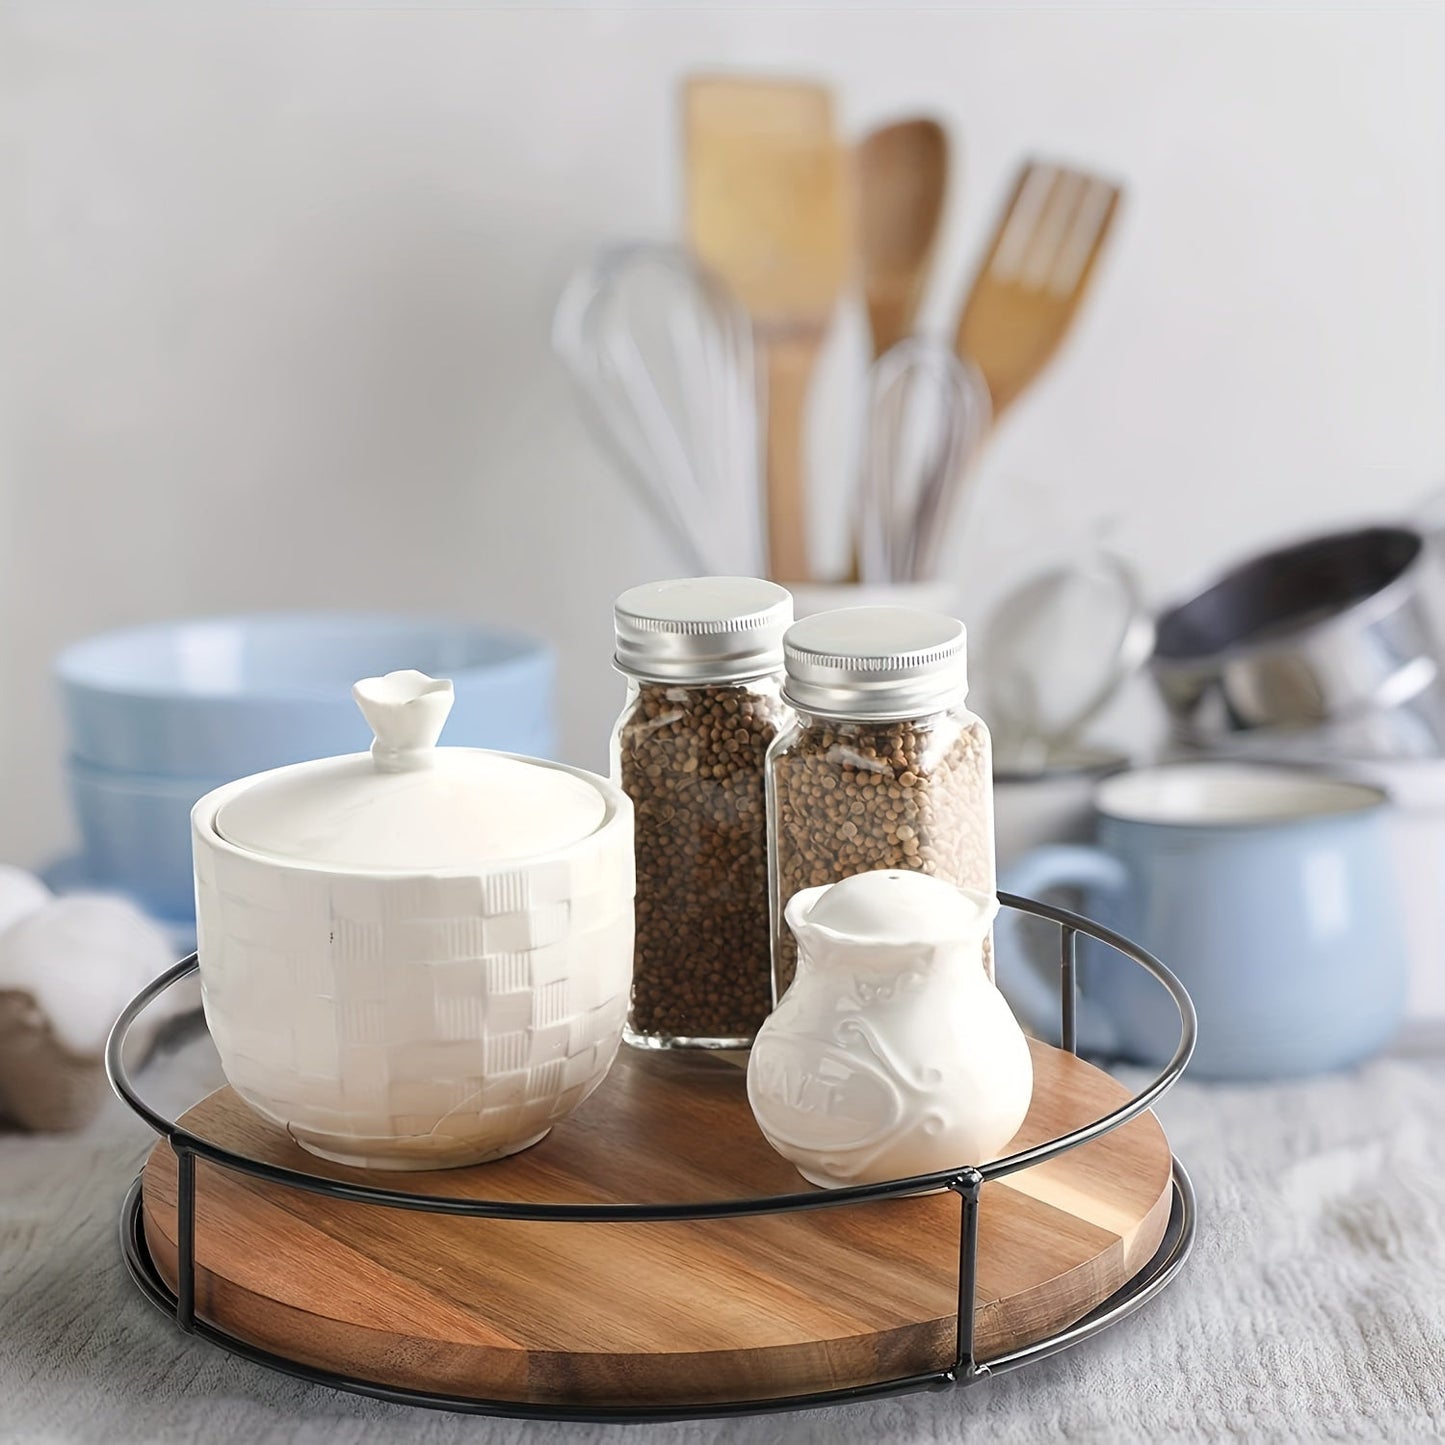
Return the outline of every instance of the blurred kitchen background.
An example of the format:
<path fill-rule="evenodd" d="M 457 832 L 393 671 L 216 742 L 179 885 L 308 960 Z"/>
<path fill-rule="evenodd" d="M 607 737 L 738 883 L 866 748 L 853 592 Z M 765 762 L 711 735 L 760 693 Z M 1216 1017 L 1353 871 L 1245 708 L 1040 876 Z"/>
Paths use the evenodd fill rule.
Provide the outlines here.
<path fill-rule="evenodd" d="M 1172 5 L 743 6 L 69 5 L 13 0 L 0 11 L 0 367 L 0 666 L 0 858 L 39 865 L 74 847 L 51 659 L 63 645 L 109 627 L 194 614 L 305 608 L 423 611 L 524 628 L 556 646 L 561 757 L 601 769 L 622 686 L 610 667 L 611 598 L 630 584 L 687 570 L 588 430 L 548 336 L 557 297 L 572 270 L 605 241 L 681 238 L 684 207 L 678 84 L 689 72 L 737 69 L 828 82 L 846 138 L 903 115 L 934 115 L 950 129 L 955 169 L 920 324 L 947 337 L 1019 162 L 1032 155 L 1084 166 L 1123 183 L 1127 197 L 1086 305 L 1059 356 L 981 458 L 970 504 L 940 556 L 972 625 L 1003 585 L 1102 528 L 1158 606 L 1267 544 L 1363 519 L 1406 517 L 1445 476 L 1445 21 L 1438 6 Z M 859 297 L 840 306 L 810 400 L 806 439 L 816 575 L 847 571 L 868 347 Z M 1095 728 L 1146 751 L 1163 731 L 1159 704 L 1141 682 Z"/>

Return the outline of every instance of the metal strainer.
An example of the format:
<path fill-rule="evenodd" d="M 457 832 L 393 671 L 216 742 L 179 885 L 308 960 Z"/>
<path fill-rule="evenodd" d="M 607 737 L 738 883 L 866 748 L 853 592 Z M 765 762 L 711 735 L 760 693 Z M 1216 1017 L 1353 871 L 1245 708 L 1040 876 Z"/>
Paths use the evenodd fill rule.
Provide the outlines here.
<path fill-rule="evenodd" d="M 986 676 L 990 725 L 1000 763 L 1015 771 L 1042 770 L 1052 754 L 1072 743 L 1150 656 L 1154 629 L 1132 568 L 1113 553 L 1098 548 L 1083 557 L 1036 572 L 1010 591 L 989 616 L 980 639 L 981 662 Z"/>

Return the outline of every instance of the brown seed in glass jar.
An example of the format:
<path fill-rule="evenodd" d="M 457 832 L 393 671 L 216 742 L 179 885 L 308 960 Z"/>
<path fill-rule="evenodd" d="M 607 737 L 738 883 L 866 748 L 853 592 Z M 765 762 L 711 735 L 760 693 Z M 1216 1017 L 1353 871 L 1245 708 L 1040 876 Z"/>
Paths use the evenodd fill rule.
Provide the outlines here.
<path fill-rule="evenodd" d="M 689 686 L 643 683 L 618 735 L 621 784 L 634 803 L 637 877 L 634 975 L 630 1029 L 653 1038 L 752 1039 L 772 1006 L 766 839 L 764 759 L 783 710 L 773 681 L 735 685 Z"/>
<path fill-rule="evenodd" d="M 779 903 L 783 905 L 798 891 L 880 868 L 920 871 L 991 894 L 995 889 L 991 796 L 991 750 L 986 730 L 976 722 L 957 728 L 947 716 L 942 721 L 842 722 L 812 721 L 772 762 Z M 791 982 L 796 969 L 796 942 L 779 915 L 777 945 L 777 990 L 779 997 Z M 985 967 L 992 973 L 991 948 L 985 948 Z"/>

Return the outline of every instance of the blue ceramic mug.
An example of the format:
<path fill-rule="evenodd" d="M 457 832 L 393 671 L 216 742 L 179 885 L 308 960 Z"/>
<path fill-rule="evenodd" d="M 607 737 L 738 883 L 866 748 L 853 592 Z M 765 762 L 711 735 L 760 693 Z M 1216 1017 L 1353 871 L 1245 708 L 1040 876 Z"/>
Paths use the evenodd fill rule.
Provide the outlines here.
<path fill-rule="evenodd" d="M 1097 846 L 1046 845 L 1021 857 L 1000 882 L 1004 890 L 1032 897 L 1061 886 L 1083 889 L 1085 914 L 1141 944 L 1179 975 L 1197 1007 L 1200 1034 L 1190 1073 L 1214 1078 L 1260 1078 L 1299 1075 L 1350 1065 L 1382 1049 L 1400 1024 L 1406 997 L 1407 961 L 1386 829 L 1385 795 L 1375 788 L 1293 768 L 1194 762 L 1122 773 L 1101 783 L 1096 792 Z M 1100 943 L 1079 939 L 1080 1049 L 1157 1065 L 1167 1060 L 1179 1037 L 1174 1005 L 1157 983 Z M 1000 985 L 1021 1017 L 1040 1032 L 1057 1034 L 1058 983 L 1029 958 L 1016 915 L 1004 914 L 997 926 Z"/>

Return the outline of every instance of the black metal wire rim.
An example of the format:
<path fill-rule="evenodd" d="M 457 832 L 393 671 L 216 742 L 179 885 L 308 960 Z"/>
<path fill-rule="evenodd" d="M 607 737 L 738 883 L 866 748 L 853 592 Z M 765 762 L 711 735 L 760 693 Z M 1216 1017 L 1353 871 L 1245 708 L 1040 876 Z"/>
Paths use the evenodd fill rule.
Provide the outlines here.
<path fill-rule="evenodd" d="M 1177 1158 L 1173 1160 L 1171 1213 L 1162 1242 L 1150 1261 L 1127 1283 L 1074 1324 L 1019 1350 L 980 1363 L 971 1373 L 942 1370 L 895 1380 L 793 1396 L 700 1404 L 593 1408 L 484 1399 L 419 1391 L 343 1375 L 309 1366 L 254 1346 L 196 1317 L 189 1332 L 244 1360 L 298 1379 L 393 1404 L 478 1415 L 572 1423 L 642 1423 L 729 1417 L 814 1409 L 966 1385 L 1037 1362 L 1096 1336 L 1148 1304 L 1179 1274 L 1192 1249 L 1197 1227 L 1197 1203 L 1189 1176 Z M 146 1299 L 174 1321 L 178 1299 L 159 1273 L 146 1243 L 142 1210 L 143 1180 L 138 1174 L 127 1193 L 120 1216 L 120 1243 L 128 1273 Z"/>
<path fill-rule="evenodd" d="M 156 1112 L 137 1094 L 123 1063 L 123 1050 L 131 1027 L 146 1008 L 177 982 L 198 970 L 197 954 L 189 955 L 138 993 L 122 1011 L 106 1040 L 105 1067 L 111 1086 L 126 1105 L 173 1147 L 228 1169 L 286 1186 L 349 1201 L 439 1214 L 513 1220 L 572 1222 L 701 1220 L 744 1217 L 845 1206 L 857 1202 L 896 1197 L 987 1182 L 1046 1161 L 1097 1138 L 1141 1115 L 1175 1083 L 1193 1052 L 1198 1027 L 1191 999 L 1176 976 L 1150 953 L 1123 936 L 1066 909 L 1001 892 L 1001 905 L 1059 924 L 1071 964 L 1073 936 L 1093 937 L 1154 976 L 1170 994 L 1180 1015 L 1180 1039 L 1171 1059 L 1150 1082 L 1117 1109 L 1064 1135 L 981 1166 L 967 1166 L 896 1180 L 758 1198 L 666 1204 L 528 1204 L 430 1195 L 330 1178 L 237 1155 Z"/>

